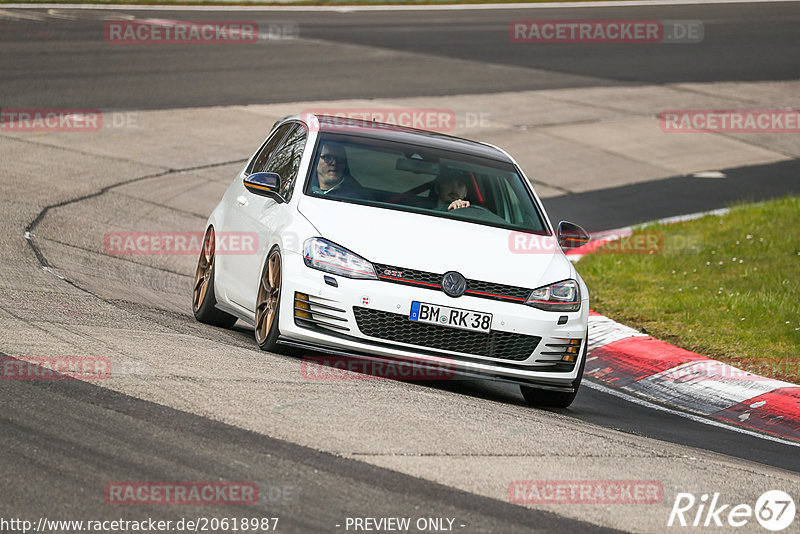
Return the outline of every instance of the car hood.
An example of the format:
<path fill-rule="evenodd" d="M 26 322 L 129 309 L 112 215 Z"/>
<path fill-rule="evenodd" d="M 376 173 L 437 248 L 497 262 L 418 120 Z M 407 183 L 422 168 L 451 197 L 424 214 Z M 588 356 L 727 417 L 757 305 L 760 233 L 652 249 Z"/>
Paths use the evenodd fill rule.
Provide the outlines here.
<path fill-rule="evenodd" d="M 576 276 L 573 267 L 555 243 L 554 237 L 523 233 L 449 219 L 304 196 L 298 204 L 298 210 L 319 231 L 319 235 L 362 256 L 369 261 L 407 269 L 414 269 L 438 273 L 456 270 L 467 278 L 529 288 L 533 288 Z"/>

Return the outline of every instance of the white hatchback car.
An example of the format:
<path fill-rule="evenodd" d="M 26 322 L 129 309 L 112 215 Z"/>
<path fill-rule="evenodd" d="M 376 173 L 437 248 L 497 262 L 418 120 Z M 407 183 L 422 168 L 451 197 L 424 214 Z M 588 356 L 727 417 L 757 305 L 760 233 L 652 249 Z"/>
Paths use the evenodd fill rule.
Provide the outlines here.
<path fill-rule="evenodd" d="M 578 226 L 563 221 L 555 231 L 533 189 L 514 159 L 497 147 L 441 134 L 371 122 L 303 114 L 278 121 L 265 141 L 234 180 L 207 222 L 204 246 L 197 269 L 193 297 L 194 314 L 198 321 L 230 328 L 238 318 L 254 326 L 257 345 L 268 351 L 297 348 L 352 358 L 405 363 L 419 368 L 449 366 L 458 375 L 517 383 L 528 404 L 565 407 L 572 403 L 581 381 L 586 356 L 589 297 L 587 287 L 561 249 L 588 243 L 589 236 Z M 258 247 L 250 254 L 219 254 L 216 234 L 246 231 L 257 237 Z"/>

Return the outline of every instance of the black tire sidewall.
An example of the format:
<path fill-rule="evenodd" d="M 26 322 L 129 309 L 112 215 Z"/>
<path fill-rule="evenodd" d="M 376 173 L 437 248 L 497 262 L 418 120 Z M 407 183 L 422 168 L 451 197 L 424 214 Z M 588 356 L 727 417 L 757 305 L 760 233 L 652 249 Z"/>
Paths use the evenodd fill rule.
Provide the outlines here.
<path fill-rule="evenodd" d="M 584 338 L 584 345 L 582 359 L 579 367 L 579 371 L 575 380 L 573 381 L 572 386 L 577 394 L 581 383 L 585 368 L 586 361 L 588 357 L 588 328 Z"/>
<path fill-rule="evenodd" d="M 282 254 L 279 247 L 275 246 L 269 252 L 264 263 L 259 281 L 259 286 L 264 275 L 264 271 L 268 268 L 269 260 L 275 252 L 278 254 L 281 274 L 280 285 L 274 320 L 271 328 L 263 343 L 259 343 L 259 347 L 263 350 L 277 353 L 278 349 L 277 340 L 280 335 L 280 309 L 283 296 L 283 284 L 284 272 L 282 260 Z"/>
<path fill-rule="evenodd" d="M 238 318 L 216 308 L 215 285 L 216 261 L 216 257 L 214 257 L 211 270 L 211 275 L 208 283 L 209 285 L 203 300 L 195 311 L 194 307 L 194 303 L 192 303 L 194 318 L 200 322 L 220 327 L 229 328 L 233 326 Z M 212 226 L 209 230 L 213 230 Z M 201 250 L 201 258 L 203 253 Z"/>

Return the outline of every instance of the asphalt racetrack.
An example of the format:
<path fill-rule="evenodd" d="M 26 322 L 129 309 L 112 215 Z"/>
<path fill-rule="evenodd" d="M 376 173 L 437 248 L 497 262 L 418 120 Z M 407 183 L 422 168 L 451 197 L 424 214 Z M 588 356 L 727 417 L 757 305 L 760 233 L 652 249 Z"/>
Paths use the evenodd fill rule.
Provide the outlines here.
<path fill-rule="evenodd" d="M 680 107 L 800 107 L 800 2 L 774 2 L 536 9 L 170 11 L 116 7 L 93 10 L 65 6 L 25 9 L 0 5 L 0 108 L 95 109 L 135 120 L 135 126 L 85 133 L 0 131 L 0 205 L 6 230 L 0 240 L 0 355 L 12 359 L 24 356 L 107 356 L 120 371 L 104 382 L 0 380 L 0 519 L 146 519 L 279 517 L 278 532 L 354 532 L 348 518 L 449 518 L 458 532 L 664 532 L 677 493 L 720 494 L 727 504 L 754 503 L 764 491 L 778 489 L 800 499 L 800 456 L 797 444 L 710 423 L 676 410 L 616 394 L 588 380 L 568 410 L 528 409 L 515 386 L 469 380 L 429 383 L 359 380 L 319 383 L 302 378 L 299 358 L 260 352 L 245 324 L 223 331 L 193 321 L 190 297 L 195 257 L 113 257 L 103 253 L 103 235 L 110 230 L 200 230 L 230 181 L 278 117 L 316 106 L 361 108 L 386 105 L 454 109 L 457 117 L 490 116 L 491 126 L 460 124 L 453 133 L 499 144 L 521 160 L 553 220 L 569 219 L 595 231 L 800 192 L 800 144 L 797 132 L 687 137 L 659 132 L 654 111 Z M 511 20 L 546 19 L 701 20 L 704 40 L 691 44 L 530 44 L 511 42 L 508 31 Z M 246 45 L 123 45 L 103 40 L 103 27 L 109 20 L 247 20 L 297 30 L 297 38 Z M 259 502 L 250 505 L 122 506 L 110 504 L 103 490 L 114 481 L 251 481 L 259 486 Z M 658 480 L 663 498 L 652 504 L 514 504 L 507 489 L 514 480 Z M 723 172 L 724 179 L 696 178 L 694 171 Z M 654 123 L 652 138 L 636 133 Z"/>
<path fill-rule="evenodd" d="M 105 21 L 126 10 L 89 11 L 59 10 L 43 20 L 5 20 L 1 40 L 6 51 L 0 63 L 5 74 L 3 85 L 4 107 L 81 107 L 90 102 L 96 108 L 147 109 L 362 98 L 478 94 L 520 90 L 694 82 L 796 80 L 800 71 L 794 52 L 799 46 L 797 3 L 768 3 L 638 7 L 523 10 L 324 12 L 282 11 L 206 12 L 200 19 L 254 21 L 268 31 L 269 25 L 297 24 L 301 41 L 276 42 L 260 47 L 116 46 L 97 39 Z M 609 44 L 601 47 L 575 43 L 525 46 L 509 41 L 508 29 L 510 21 L 543 17 L 550 18 L 701 20 L 706 34 L 699 45 Z M 126 13 L 139 19 L 164 18 L 164 11 L 136 11 Z M 195 20 L 197 12 L 168 12 L 174 20 Z M 364 47 L 373 47 L 384 53 L 364 54 Z"/>

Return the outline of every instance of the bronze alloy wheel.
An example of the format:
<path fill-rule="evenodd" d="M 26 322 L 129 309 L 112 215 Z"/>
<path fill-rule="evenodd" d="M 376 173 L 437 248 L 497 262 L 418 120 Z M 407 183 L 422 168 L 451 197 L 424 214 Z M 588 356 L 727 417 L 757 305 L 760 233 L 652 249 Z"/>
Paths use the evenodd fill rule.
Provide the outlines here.
<path fill-rule="evenodd" d="M 235 324 L 237 318 L 217 308 L 214 284 L 215 276 L 215 235 L 213 227 L 209 227 L 204 237 L 203 246 L 201 250 L 194 282 L 192 301 L 193 312 L 196 319 L 201 322 L 219 327 L 230 328 Z"/>
<path fill-rule="evenodd" d="M 267 350 L 275 350 L 276 341 L 278 334 L 277 321 L 281 287 L 281 255 L 277 248 L 271 251 L 263 269 L 257 296 L 255 338 L 260 347 Z"/>
<path fill-rule="evenodd" d="M 204 302 L 209 288 L 213 280 L 214 255 L 215 251 L 215 236 L 213 227 L 208 229 L 205 235 L 195 277 L 193 296 L 193 311 L 197 314 Z"/>

